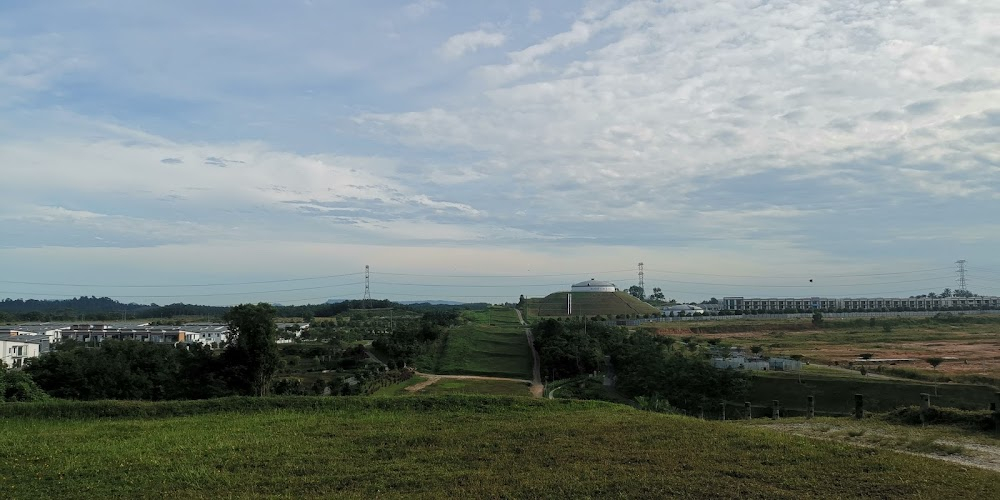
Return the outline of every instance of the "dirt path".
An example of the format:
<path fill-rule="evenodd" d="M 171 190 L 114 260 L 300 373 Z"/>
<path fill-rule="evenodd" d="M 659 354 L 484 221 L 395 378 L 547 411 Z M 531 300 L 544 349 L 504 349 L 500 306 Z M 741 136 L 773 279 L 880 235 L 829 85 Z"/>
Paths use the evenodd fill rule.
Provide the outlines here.
<path fill-rule="evenodd" d="M 532 352 L 533 360 L 533 379 L 531 389 L 533 396 L 539 398 L 543 397 L 544 391 L 544 386 L 542 383 L 540 373 L 540 362 L 538 354 L 534 346 L 534 341 L 531 329 L 526 327 L 525 332 L 529 346 Z M 522 325 L 526 326 L 521 313 L 517 308 L 514 308 L 519 321 Z"/>
<path fill-rule="evenodd" d="M 920 456 L 948 462 L 1000 472 L 1000 446 L 982 443 L 930 437 L 929 446 L 942 449 L 953 448 L 950 452 L 936 453 L 916 451 L 907 448 L 907 442 L 915 439 L 909 436 L 902 436 L 889 432 L 869 427 L 854 429 L 850 426 L 841 426 L 805 423 L 787 424 L 778 423 L 760 426 L 778 431 L 816 439 L 880 449 L 890 449 L 897 452 Z M 856 434 L 856 437 L 844 437 L 845 432 L 850 436 Z"/>
<path fill-rule="evenodd" d="M 485 376 L 467 375 L 451 375 L 429 374 L 415 371 L 414 376 L 426 377 L 427 380 L 421 382 L 405 388 L 408 392 L 418 392 L 431 385 L 443 379 L 472 380 L 495 380 L 517 382 L 521 383 L 532 384 L 532 393 L 534 397 L 541 397 L 541 394 L 535 395 L 533 382 L 531 380 L 523 379 Z"/>

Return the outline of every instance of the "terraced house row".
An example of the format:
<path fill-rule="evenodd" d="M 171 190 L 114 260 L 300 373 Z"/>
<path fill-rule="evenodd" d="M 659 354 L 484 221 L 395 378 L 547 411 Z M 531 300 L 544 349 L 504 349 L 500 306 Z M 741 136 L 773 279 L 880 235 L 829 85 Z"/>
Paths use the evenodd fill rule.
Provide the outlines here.
<path fill-rule="evenodd" d="M 842 310 L 869 311 L 896 310 L 953 310 L 1000 309 L 1000 297 L 995 296 L 898 298 L 825 298 L 821 297 L 801 298 L 748 298 L 733 296 L 735 297 L 723 297 L 722 309 L 733 311 L 762 311 L 813 310 L 833 311 Z"/>

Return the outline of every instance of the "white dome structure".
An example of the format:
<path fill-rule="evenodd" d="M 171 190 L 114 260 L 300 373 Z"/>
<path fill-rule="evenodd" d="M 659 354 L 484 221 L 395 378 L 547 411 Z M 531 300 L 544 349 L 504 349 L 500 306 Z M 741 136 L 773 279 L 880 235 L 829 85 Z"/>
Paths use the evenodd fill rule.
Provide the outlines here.
<path fill-rule="evenodd" d="M 603 281 L 599 281 L 592 278 L 592 279 L 572 285 L 571 292 L 615 292 L 619 289 L 612 283 Z"/>

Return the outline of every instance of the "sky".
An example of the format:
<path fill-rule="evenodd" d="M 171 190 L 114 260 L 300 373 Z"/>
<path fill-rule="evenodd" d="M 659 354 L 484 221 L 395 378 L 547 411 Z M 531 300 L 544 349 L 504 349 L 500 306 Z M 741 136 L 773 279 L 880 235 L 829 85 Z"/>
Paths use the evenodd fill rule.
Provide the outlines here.
<path fill-rule="evenodd" d="M 644 263 L 644 284 L 682 302 L 725 296 L 906 296 L 957 287 L 956 260 L 967 260 L 969 291 L 1000 295 L 1000 2 L 988 0 L 867 1 L 505 1 L 263 1 L 6 0 L 0 8 L 0 298 L 63 298 L 92 294 L 138 303 L 316 303 L 331 298 L 362 298 L 365 266 L 370 266 L 371 297 L 398 300 L 516 301 L 519 295 L 541 296 L 589 278 L 610 280 L 623 289 L 638 283 L 638 263 Z"/>

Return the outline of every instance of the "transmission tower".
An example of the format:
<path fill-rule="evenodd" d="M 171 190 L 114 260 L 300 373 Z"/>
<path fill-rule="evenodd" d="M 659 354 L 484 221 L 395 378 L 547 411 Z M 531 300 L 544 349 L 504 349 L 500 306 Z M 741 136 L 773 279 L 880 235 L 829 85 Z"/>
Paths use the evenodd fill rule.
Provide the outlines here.
<path fill-rule="evenodd" d="M 363 299 L 363 308 L 368 309 L 370 308 L 371 297 L 370 294 L 370 284 L 369 265 L 365 265 L 365 287 Z"/>
<path fill-rule="evenodd" d="M 644 280 L 644 274 L 643 267 L 644 265 L 641 261 L 638 265 L 638 271 L 639 283 L 638 285 L 641 290 L 641 294 L 645 295 Z M 643 298 L 645 297 L 640 297 Z"/>
<path fill-rule="evenodd" d="M 956 261 L 957 266 L 958 264 L 957 272 L 958 276 L 957 280 L 958 284 L 958 289 L 964 292 L 967 291 L 966 270 L 965 265 L 967 261 L 965 259 Z"/>

